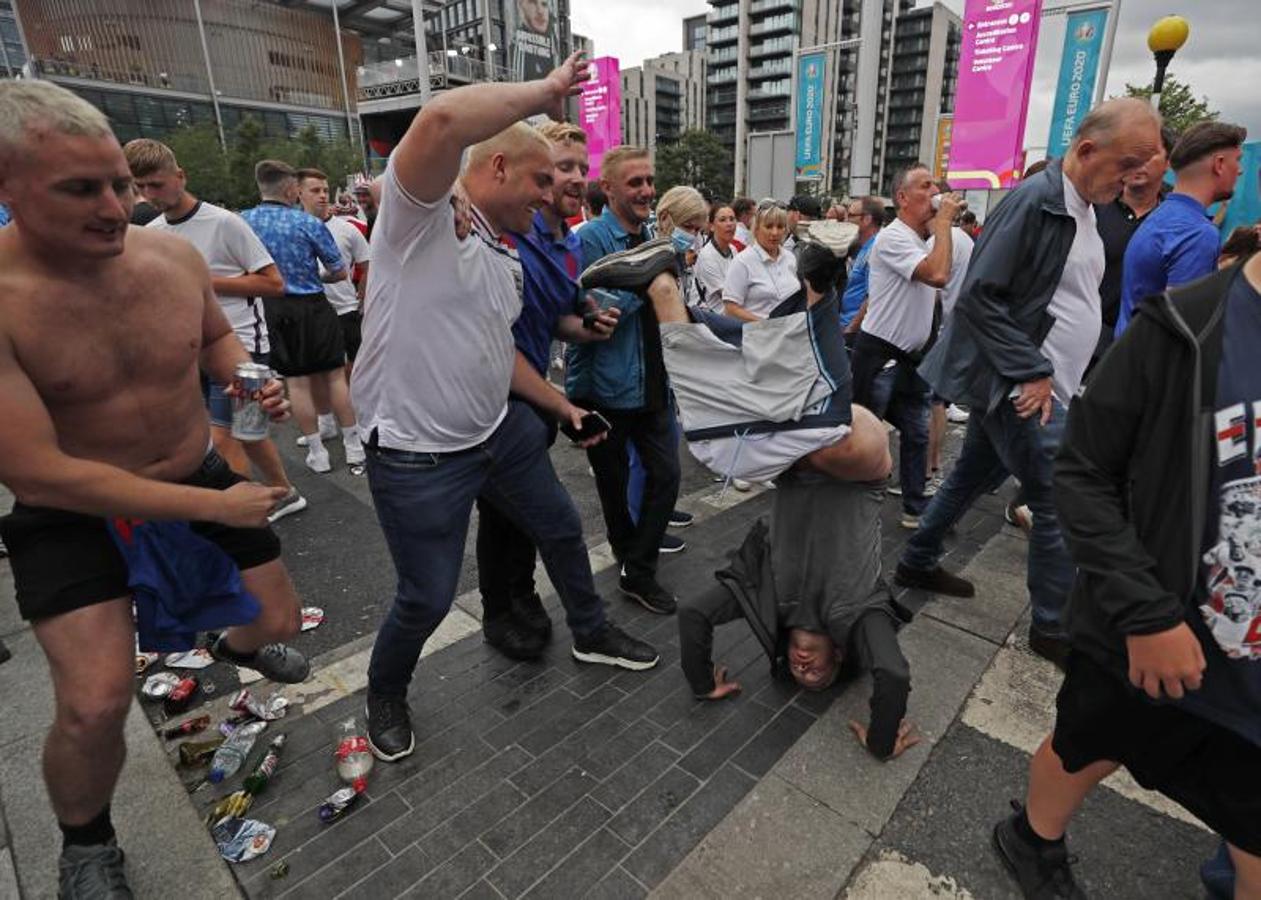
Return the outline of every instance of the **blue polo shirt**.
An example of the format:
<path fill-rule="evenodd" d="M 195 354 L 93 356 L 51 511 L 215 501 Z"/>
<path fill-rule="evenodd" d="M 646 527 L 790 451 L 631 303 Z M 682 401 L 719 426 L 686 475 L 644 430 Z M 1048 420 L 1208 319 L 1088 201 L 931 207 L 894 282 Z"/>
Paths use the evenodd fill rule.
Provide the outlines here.
<path fill-rule="evenodd" d="M 327 227 L 320 220 L 300 209 L 277 202 L 264 200 L 259 206 L 240 213 L 242 217 L 261 240 L 273 259 L 284 281 L 286 295 L 314 295 L 324 292 L 324 284 L 320 277 L 319 262 L 331 273 L 342 271 L 344 266 L 340 251 Z"/>
<path fill-rule="evenodd" d="M 518 251 L 524 274 L 523 304 L 521 313 L 513 327 L 515 345 L 540 375 L 546 378 L 552 341 L 560 317 L 570 314 L 582 314 L 578 280 L 580 272 L 581 244 L 579 237 L 564 224 L 561 239 L 556 239 L 541 213 L 536 211 L 529 234 L 505 233 L 503 240 Z"/>
<path fill-rule="evenodd" d="M 1130 240 L 1124 256 L 1121 303 L 1114 336 L 1119 339 L 1127 327 L 1139 303 L 1146 297 L 1163 293 L 1166 289 L 1195 280 L 1215 271 L 1221 244 L 1219 232 L 1213 225 L 1204 206 L 1197 200 L 1185 194 L 1172 192 L 1149 214 Z"/>
<path fill-rule="evenodd" d="M 848 326 L 857 314 L 868 293 L 869 257 L 877 236 L 873 235 L 863 244 L 854 260 L 842 299 L 840 319 L 843 326 Z"/>

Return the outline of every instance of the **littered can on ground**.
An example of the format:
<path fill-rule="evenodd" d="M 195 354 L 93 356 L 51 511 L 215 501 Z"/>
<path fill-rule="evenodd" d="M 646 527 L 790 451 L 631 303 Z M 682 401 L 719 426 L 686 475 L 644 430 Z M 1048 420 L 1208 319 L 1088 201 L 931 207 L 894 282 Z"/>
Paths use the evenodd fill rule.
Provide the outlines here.
<path fill-rule="evenodd" d="M 255 442 L 267 439 L 269 432 L 269 418 L 261 403 L 263 387 L 275 376 L 268 366 L 246 361 L 237 365 L 234 381 L 236 392 L 232 399 L 232 415 L 231 436 L 239 441 Z"/>

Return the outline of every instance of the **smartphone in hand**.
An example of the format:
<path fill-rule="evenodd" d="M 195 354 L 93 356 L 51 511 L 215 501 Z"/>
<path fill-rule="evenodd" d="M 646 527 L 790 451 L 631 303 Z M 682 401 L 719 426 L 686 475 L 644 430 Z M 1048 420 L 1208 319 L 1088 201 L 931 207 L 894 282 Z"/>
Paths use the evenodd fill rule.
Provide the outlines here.
<path fill-rule="evenodd" d="M 568 438 L 576 443 L 588 440 L 611 430 L 611 424 L 598 412 L 589 412 L 581 419 L 581 429 L 576 429 L 568 422 L 560 424 L 560 431 Z"/>

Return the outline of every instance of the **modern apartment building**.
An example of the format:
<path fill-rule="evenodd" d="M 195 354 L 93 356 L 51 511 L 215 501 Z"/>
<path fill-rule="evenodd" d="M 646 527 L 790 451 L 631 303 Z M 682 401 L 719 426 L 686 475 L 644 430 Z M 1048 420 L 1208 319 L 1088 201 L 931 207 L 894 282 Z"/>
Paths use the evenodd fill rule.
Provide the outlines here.
<path fill-rule="evenodd" d="M 704 50 L 706 45 L 707 21 L 706 15 L 704 13 L 683 19 L 683 51 Z"/>
<path fill-rule="evenodd" d="M 78 93 L 106 112 L 120 140 L 160 136 L 183 124 L 212 123 L 230 132 L 247 113 L 262 123 L 266 136 L 290 136 L 309 125 L 326 138 L 358 134 L 354 106 L 357 71 L 366 37 L 343 25 L 339 37 L 327 4 L 254 2 L 249 0 L 4 0 L 0 3 L 0 75 L 20 69 L 19 57 L 26 56 L 27 74 L 56 82 Z M 390 6 L 373 3 L 384 13 Z"/>
<path fill-rule="evenodd" d="M 733 151 L 737 189 L 746 184 L 747 142 L 749 133 L 790 130 L 793 123 L 793 72 L 798 51 L 819 47 L 826 55 L 827 92 L 824 121 L 824 157 L 831 162 L 821 190 L 847 192 L 853 184 L 862 192 L 877 175 L 883 149 L 879 125 L 884 120 L 895 16 L 911 10 L 915 0 L 711 0 L 706 41 L 709 66 L 707 77 L 707 127 Z M 838 47 L 841 42 L 860 39 L 861 46 Z"/>
<path fill-rule="evenodd" d="M 962 32 L 960 18 L 941 3 L 898 15 L 894 36 L 892 62 L 887 90 L 888 101 L 883 125 L 884 151 L 877 180 L 884 195 L 889 195 L 893 177 L 898 169 L 915 162 L 931 163 L 935 149 L 938 115 L 953 112 Z"/>
<path fill-rule="evenodd" d="M 643 66 L 621 69 L 622 109 L 622 138 L 624 143 L 647 147 L 655 155 L 658 144 L 671 142 L 684 130 L 705 128 L 706 62 L 703 51 L 695 50 L 679 53 L 670 53 L 644 61 Z"/>

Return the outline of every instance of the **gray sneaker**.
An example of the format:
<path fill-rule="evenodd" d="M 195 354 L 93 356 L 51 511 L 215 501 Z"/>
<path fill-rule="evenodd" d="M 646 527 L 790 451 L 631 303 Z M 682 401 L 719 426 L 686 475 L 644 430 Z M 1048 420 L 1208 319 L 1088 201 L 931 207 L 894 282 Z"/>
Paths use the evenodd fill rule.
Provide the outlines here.
<path fill-rule="evenodd" d="M 304 510 L 308 504 L 304 497 L 295 488 L 291 488 L 289 492 L 274 506 L 268 517 L 269 524 L 273 524 L 284 517 Z"/>
<path fill-rule="evenodd" d="M 224 636 L 220 635 L 210 646 L 210 653 L 215 659 L 232 663 L 238 666 L 255 670 L 268 679 L 275 682 L 293 684 L 303 682 L 310 675 L 310 664 L 303 654 L 283 643 L 274 643 L 265 645 L 251 654 L 240 654 L 228 647 L 224 642 Z"/>
<path fill-rule="evenodd" d="M 649 241 L 634 248 L 609 255 L 592 264 L 580 276 L 581 287 L 588 289 L 601 288 L 631 290 L 646 289 L 657 275 L 667 271 L 678 273 L 679 268 L 677 256 L 669 237 L 661 237 Z"/>
<path fill-rule="evenodd" d="M 65 848 L 59 860 L 59 900 L 134 900 L 134 896 L 127 883 L 124 868 L 124 855 L 113 840 L 107 844 L 87 846 L 73 845 Z"/>

